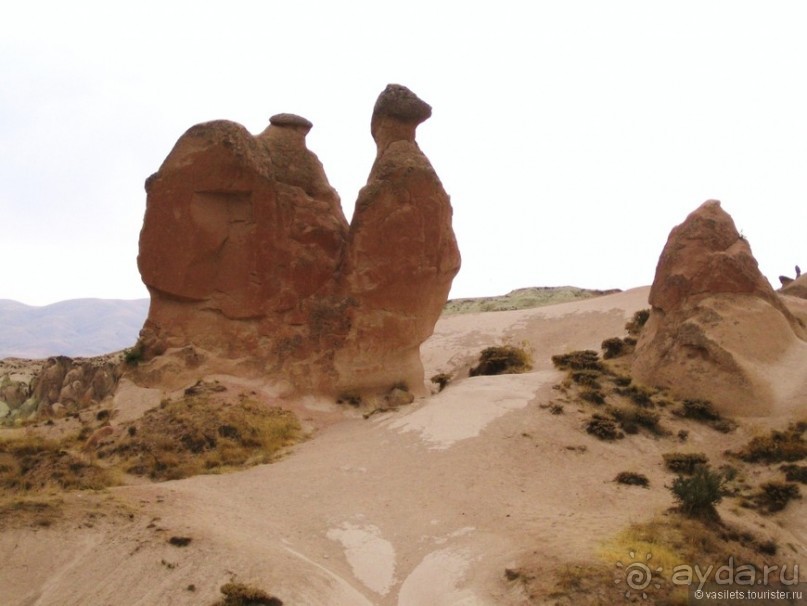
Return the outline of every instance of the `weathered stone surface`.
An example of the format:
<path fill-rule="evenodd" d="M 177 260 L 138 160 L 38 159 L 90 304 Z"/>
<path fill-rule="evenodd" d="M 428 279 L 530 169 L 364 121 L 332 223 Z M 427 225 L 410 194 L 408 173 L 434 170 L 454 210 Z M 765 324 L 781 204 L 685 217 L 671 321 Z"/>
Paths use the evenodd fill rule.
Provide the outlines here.
<path fill-rule="evenodd" d="M 746 294 L 760 297 L 781 308 L 781 304 L 769 283 L 760 272 L 747 240 L 740 236 L 730 215 L 722 209 L 719 201 L 709 200 L 688 216 L 686 220 L 672 230 L 658 262 L 656 274 L 649 297 L 649 302 L 653 307 L 669 313 L 699 297 L 722 293 Z"/>
<path fill-rule="evenodd" d="M 356 206 L 353 223 L 348 227 L 338 196 L 328 182 L 321 164 L 304 142 L 312 123 L 294 114 L 275 114 L 266 130 L 254 137 L 236 123 L 221 121 L 197 125 L 182 136 L 157 173 L 147 180 L 147 207 L 140 242 L 139 269 L 152 297 L 149 316 L 140 335 L 145 358 L 191 348 L 206 362 L 241 359 L 240 371 L 272 377 L 301 392 L 336 393 L 343 389 L 364 390 L 387 389 L 396 382 L 411 383 L 415 392 L 424 389 L 418 347 L 431 333 L 459 265 L 459 254 L 452 230 L 450 201 L 431 166 L 415 142 L 415 127 L 430 115 L 432 109 L 404 87 L 392 85 L 379 97 L 370 127 L 378 147 L 378 156 Z"/>
<path fill-rule="evenodd" d="M 723 413 L 741 415 L 765 415 L 792 409 L 807 398 L 807 382 L 790 380 L 795 376 L 804 376 L 805 331 L 800 320 L 787 309 L 759 270 L 748 243 L 737 231 L 731 218 L 716 201 L 710 200 L 689 215 L 683 223 L 672 230 L 660 257 L 650 294 L 651 314 L 637 344 L 632 371 L 639 381 L 668 388 L 679 397 L 710 399 Z"/>
<path fill-rule="evenodd" d="M 344 348 L 335 354 L 341 389 L 356 389 L 355 380 L 381 387 L 399 381 L 421 391 L 423 374 L 419 352 L 420 344 L 429 337 L 446 301 L 452 281 L 460 267 L 460 256 L 451 225 L 452 211 L 449 198 L 431 165 L 414 140 L 416 125 L 430 115 L 432 109 L 402 86 L 390 85 L 379 97 L 372 120 L 372 133 L 377 143 L 377 156 L 366 185 L 359 194 L 349 234 L 340 291 L 358 301 L 352 329 Z"/>

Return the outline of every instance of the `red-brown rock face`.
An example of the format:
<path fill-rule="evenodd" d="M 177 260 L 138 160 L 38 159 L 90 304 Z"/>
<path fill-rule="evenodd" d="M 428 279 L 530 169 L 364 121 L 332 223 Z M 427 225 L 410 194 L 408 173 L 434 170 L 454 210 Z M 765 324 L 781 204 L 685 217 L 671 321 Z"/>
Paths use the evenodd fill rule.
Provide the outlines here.
<path fill-rule="evenodd" d="M 331 393 L 345 389 L 365 390 L 387 387 L 396 382 L 407 382 L 415 390 L 423 389 L 418 346 L 430 335 L 460 262 L 451 224 L 452 207 L 436 175 L 414 140 L 416 126 L 430 115 L 430 108 L 405 88 L 392 85 L 379 97 L 371 127 L 380 150 L 366 187 L 361 191 L 352 226 L 348 227 L 336 193 L 330 186 L 318 158 L 306 148 L 305 137 L 312 124 L 303 118 L 289 114 L 274 115 L 265 131 L 255 137 L 234 122 L 218 121 L 195 126 L 182 136 L 157 173 L 147 180 L 148 198 L 138 260 L 141 275 L 152 296 L 151 309 L 140 338 L 148 357 L 173 349 L 191 346 L 209 356 L 242 361 L 253 370 L 290 383 L 296 390 Z"/>
<path fill-rule="evenodd" d="M 691 213 L 683 223 L 672 230 L 660 257 L 650 294 L 651 314 L 637 345 L 632 372 L 643 383 L 668 387 L 679 397 L 709 399 L 726 414 L 759 415 L 792 409 L 807 399 L 807 381 L 791 379 L 795 376 L 804 377 L 805 327 L 785 306 L 759 270 L 748 243 L 737 231 L 731 218 L 716 201 L 710 200 Z"/>

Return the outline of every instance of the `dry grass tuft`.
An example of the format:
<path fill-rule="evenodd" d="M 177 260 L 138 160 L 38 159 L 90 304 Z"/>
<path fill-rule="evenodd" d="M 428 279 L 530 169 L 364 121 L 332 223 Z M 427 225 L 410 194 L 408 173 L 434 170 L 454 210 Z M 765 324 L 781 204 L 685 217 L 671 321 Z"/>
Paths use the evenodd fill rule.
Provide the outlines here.
<path fill-rule="evenodd" d="M 66 490 L 98 490 L 116 483 L 114 475 L 109 471 L 98 466 L 67 450 L 67 441 L 58 441 L 46 440 L 36 435 L 29 435 L 22 438 L 0 442 L 0 487 L 11 492 L 27 492 L 55 488 Z"/>
<path fill-rule="evenodd" d="M 735 455 L 746 462 L 761 463 L 795 462 L 807 458 L 807 442 L 804 438 L 804 434 L 807 429 L 807 421 L 791 424 L 786 431 L 773 431 L 767 436 L 759 436 L 754 438 Z"/>
<path fill-rule="evenodd" d="M 511 374 L 517 374 L 529 372 L 533 367 L 532 355 L 527 346 L 503 345 L 485 348 L 481 351 L 478 365 L 470 369 L 470 376 Z"/>

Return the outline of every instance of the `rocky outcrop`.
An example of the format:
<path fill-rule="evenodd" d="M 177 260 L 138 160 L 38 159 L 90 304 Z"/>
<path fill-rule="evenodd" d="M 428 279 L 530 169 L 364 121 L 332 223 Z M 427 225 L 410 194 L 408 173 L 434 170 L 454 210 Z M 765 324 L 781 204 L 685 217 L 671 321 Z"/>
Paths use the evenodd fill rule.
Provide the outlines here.
<path fill-rule="evenodd" d="M 346 222 L 338 196 L 328 182 L 319 159 L 306 147 L 305 138 L 312 125 L 306 119 L 289 113 L 273 116 L 267 129 L 255 137 L 238 124 L 221 120 L 194 126 L 181 137 L 157 173 L 147 180 L 147 206 L 140 240 L 139 269 L 151 295 L 151 307 L 139 341 L 145 359 L 180 350 L 187 360 L 189 346 L 195 353 L 195 364 L 226 361 L 239 366 L 238 372 L 258 374 L 286 383 L 293 391 L 326 393 L 382 389 L 403 381 L 419 391 L 423 383 L 418 347 L 431 333 L 459 265 L 459 255 L 452 229 L 450 201 L 431 166 L 415 142 L 415 128 L 430 115 L 431 108 L 403 86 L 391 85 L 379 96 L 370 127 L 379 149 L 368 182 L 360 194 L 351 226 Z"/>
<path fill-rule="evenodd" d="M 10 375 L 4 376 L 0 382 L 0 402 L 6 403 L 6 415 L 10 418 L 26 418 L 37 413 L 46 415 L 53 413 L 55 405 L 72 410 L 80 409 L 103 400 L 112 395 L 122 374 L 120 355 L 113 354 L 94 358 L 72 358 L 64 356 L 51 357 L 43 361 L 31 361 L 32 371 L 30 380 L 13 380 Z"/>
<path fill-rule="evenodd" d="M 807 384 L 804 380 L 805 330 L 802 324 L 785 306 L 759 270 L 748 243 L 737 231 L 732 219 L 721 207 L 719 201 L 709 200 L 691 213 L 683 223 L 672 230 L 660 257 L 650 294 L 651 314 L 637 344 L 633 367 L 634 376 L 644 383 L 666 387 L 679 397 L 709 399 L 724 413 L 742 415 L 764 415 L 798 406 L 807 396 Z"/>

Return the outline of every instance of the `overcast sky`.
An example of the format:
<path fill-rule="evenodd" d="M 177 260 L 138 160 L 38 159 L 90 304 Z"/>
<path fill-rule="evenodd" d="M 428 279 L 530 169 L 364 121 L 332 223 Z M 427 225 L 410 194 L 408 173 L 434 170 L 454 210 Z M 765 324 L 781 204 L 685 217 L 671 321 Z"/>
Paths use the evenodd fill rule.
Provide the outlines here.
<path fill-rule="evenodd" d="M 237 1 L 48 2 L 31 0 L 6 4 L 0 24 L 0 297 L 38 305 L 80 297 L 129 298 L 147 297 L 136 267 L 137 243 L 145 206 L 144 179 L 158 168 L 178 137 L 194 123 L 228 118 L 260 133 L 273 113 L 296 112 L 315 123 L 307 144 L 319 157 L 349 216 L 375 156 L 368 125 L 375 98 L 388 82 L 404 84 L 433 106 L 433 117 L 418 128 L 418 140 L 452 198 L 455 228 L 464 262 L 451 297 L 501 294 L 517 287 L 566 284 L 594 288 L 628 288 L 651 283 L 659 254 L 672 227 L 708 198 L 719 198 L 749 242 L 764 274 L 778 288 L 777 276 L 807 265 L 807 9 L 802 2 L 688 1 L 423 2 Z"/>

